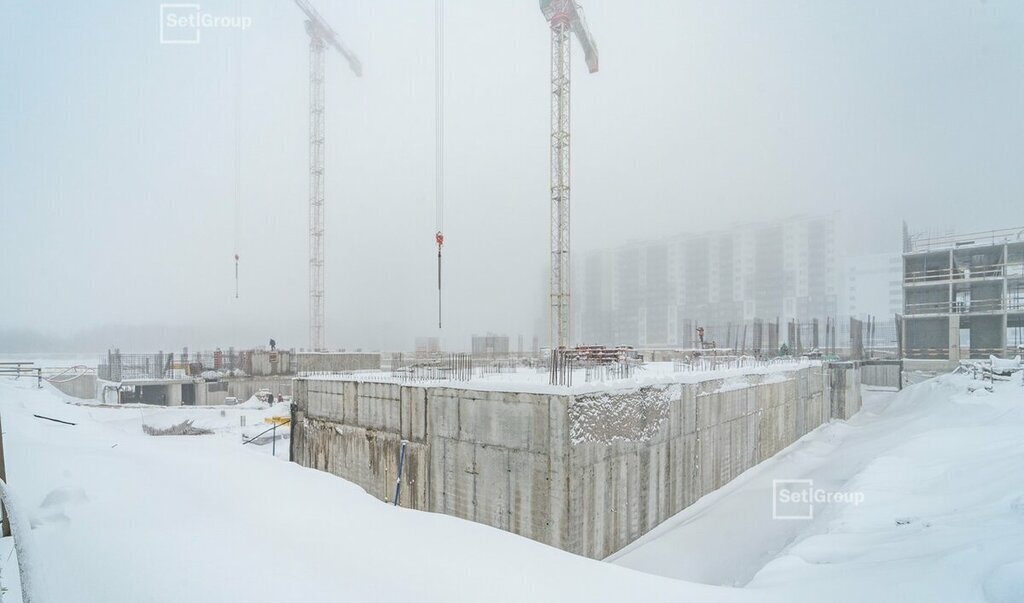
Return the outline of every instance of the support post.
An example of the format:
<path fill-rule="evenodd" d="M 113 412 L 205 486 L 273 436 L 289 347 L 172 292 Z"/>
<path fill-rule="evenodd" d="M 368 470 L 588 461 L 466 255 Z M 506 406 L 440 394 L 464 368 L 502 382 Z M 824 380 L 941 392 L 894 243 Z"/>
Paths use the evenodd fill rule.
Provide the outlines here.
<path fill-rule="evenodd" d="M 404 465 L 406 449 L 408 441 L 403 439 L 401 443 L 397 475 L 396 480 L 396 487 L 394 501 L 394 506 L 399 506 L 401 489 L 401 481 Z"/>

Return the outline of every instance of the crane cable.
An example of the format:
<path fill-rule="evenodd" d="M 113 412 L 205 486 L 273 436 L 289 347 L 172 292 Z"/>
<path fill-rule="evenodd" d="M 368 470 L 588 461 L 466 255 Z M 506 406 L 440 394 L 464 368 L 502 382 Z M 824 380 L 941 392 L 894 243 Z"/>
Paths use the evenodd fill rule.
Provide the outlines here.
<path fill-rule="evenodd" d="M 442 327 L 441 283 L 441 266 L 442 248 L 444 241 L 443 227 L 444 209 L 444 83 L 443 79 L 444 69 L 444 0 L 435 0 L 435 158 L 435 184 L 436 226 L 435 241 L 437 245 L 438 307 L 438 329 Z"/>
<path fill-rule="evenodd" d="M 241 178 L 240 171 L 240 133 L 241 129 L 240 120 L 240 102 L 241 90 L 240 71 L 237 61 L 231 59 L 231 65 L 233 80 L 233 111 L 234 115 L 233 150 L 234 154 L 233 177 L 233 202 L 234 210 L 233 239 L 235 270 L 235 299 L 239 298 L 239 266 L 240 196 Z M 229 57 L 233 57 L 232 48 L 229 48 Z"/>

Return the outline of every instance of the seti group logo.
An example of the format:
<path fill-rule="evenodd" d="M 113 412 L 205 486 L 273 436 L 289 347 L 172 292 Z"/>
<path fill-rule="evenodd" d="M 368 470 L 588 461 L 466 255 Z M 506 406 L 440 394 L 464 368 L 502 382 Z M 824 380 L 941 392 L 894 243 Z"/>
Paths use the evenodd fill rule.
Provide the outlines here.
<path fill-rule="evenodd" d="M 865 499 L 863 492 L 855 491 L 831 491 L 814 487 L 813 479 L 773 479 L 772 488 L 772 518 L 779 520 L 812 520 L 814 516 L 815 505 L 836 504 L 851 504 L 855 506 L 862 504 Z"/>
<path fill-rule="evenodd" d="M 201 39 L 201 29 L 248 29 L 252 24 L 252 18 L 248 16 L 229 16 L 215 15 L 202 11 L 199 4 L 172 4 L 162 3 L 160 7 L 160 44 L 199 44 Z"/>

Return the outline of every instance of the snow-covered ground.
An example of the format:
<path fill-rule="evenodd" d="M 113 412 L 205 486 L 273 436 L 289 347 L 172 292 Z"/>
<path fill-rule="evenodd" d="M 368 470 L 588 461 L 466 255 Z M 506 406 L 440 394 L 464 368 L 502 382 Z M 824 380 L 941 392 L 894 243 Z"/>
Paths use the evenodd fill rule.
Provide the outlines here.
<path fill-rule="evenodd" d="M 240 414 L 250 426 L 287 409 L 192 409 L 114 408 L 73 404 L 49 386 L 39 391 L 31 382 L 0 380 L 0 402 L 8 475 L 18 506 L 34 525 L 26 540 L 38 601 L 588 601 L 1024 601 L 1024 389 L 1017 374 L 1013 382 L 996 383 L 992 393 L 966 376 L 945 376 L 912 387 L 900 394 L 869 392 L 864 410 L 850 421 L 829 423 L 673 518 L 607 563 L 584 559 L 499 530 L 445 516 L 390 507 L 343 480 L 271 457 L 268 446 L 241 445 Z M 861 504 L 815 505 L 813 521 L 772 519 L 771 479 L 813 478 L 815 488 L 863 493 Z M 145 436 L 141 425 L 168 426 L 186 418 L 215 432 L 206 436 Z M 0 581 L 8 588 L 5 601 L 20 601 L 9 538 L 0 547 Z M 77 423 L 72 426 L 35 418 L 34 413 Z"/>
<path fill-rule="evenodd" d="M 625 601 L 638 596 L 651 600 L 751 601 L 754 593 L 686 583 L 581 558 L 496 529 L 442 515 L 412 511 L 386 505 L 344 480 L 271 457 L 267 452 L 228 436 L 147 436 L 142 433 L 138 409 L 71 405 L 52 388 L 36 389 L 33 382 L 0 380 L 0 401 L 8 477 L 20 508 L 34 523 L 28 539 L 37 602 L 63 602 L 384 601 Z M 3 583 L 11 588 L 3 600 L 19 601 L 16 565 L 8 544 L 0 553 Z M 34 413 L 77 423 L 73 427 L 33 417 Z M 156 409 L 144 419 L 153 422 L 162 410 Z"/>

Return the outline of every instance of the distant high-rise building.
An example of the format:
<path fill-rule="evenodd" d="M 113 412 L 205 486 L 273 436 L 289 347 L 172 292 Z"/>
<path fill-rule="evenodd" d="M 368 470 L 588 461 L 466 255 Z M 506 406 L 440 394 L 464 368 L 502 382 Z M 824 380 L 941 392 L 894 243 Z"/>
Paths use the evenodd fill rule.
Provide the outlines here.
<path fill-rule="evenodd" d="M 715 232 L 680 235 L 659 240 L 636 243 L 586 254 L 575 279 L 580 329 L 577 341 L 584 343 L 627 344 L 647 347 L 692 345 L 695 325 L 738 323 L 755 319 L 774 320 L 823 318 L 836 315 L 840 279 L 837 265 L 836 220 L 833 216 L 815 216 L 770 223 L 749 224 Z"/>
<path fill-rule="evenodd" d="M 861 318 L 867 316 L 880 317 L 888 319 L 902 312 L 903 300 L 902 284 L 903 280 L 903 263 L 901 253 L 883 253 L 851 257 L 846 261 L 846 298 L 841 305 L 845 304 L 845 314 Z"/>
<path fill-rule="evenodd" d="M 483 336 L 473 335 L 471 342 L 471 351 L 474 356 L 493 356 L 498 355 L 503 356 L 509 354 L 509 337 L 506 335 L 498 335 L 490 333 Z"/>
<path fill-rule="evenodd" d="M 435 353 L 440 352 L 441 348 L 440 343 L 440 338 L 435 336 L 426 336 L 424 337 L 417 337 L 415 341 L 415 349 L 417 353 Z"/>

